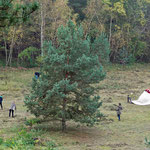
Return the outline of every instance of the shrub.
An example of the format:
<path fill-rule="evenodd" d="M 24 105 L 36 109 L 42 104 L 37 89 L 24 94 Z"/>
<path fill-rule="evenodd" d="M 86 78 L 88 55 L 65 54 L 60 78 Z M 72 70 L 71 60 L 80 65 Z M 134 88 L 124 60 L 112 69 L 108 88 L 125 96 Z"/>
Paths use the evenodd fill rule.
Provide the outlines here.
<path fill-rule="evenodd" d="M 25 121 L 25 125 L 32 127 L 34 124 L 40 123 L 40 119 L 36 118 L 32 118 L 34 119 L 30 119 Z"/>
<path fill-rule="evenodd" d="M 38 140 L 39 141 L 37 137 L 40 135 L 42 135 L 43 132 L 39 131 L 33 129 L 33 130 L 30 131 L 32 132 L 27 132 L 26 128 L 22 128 L 20 132 L 18 132 L 16 136 L 13 137 L 8 139 L 4 142 L 3 141 L 3 145 L 7 148 L 10 148 L 16 150 L 27 150 L 31 149 L 30 150 L 34 148 L 36 144 L 39 144 Z"/>
<path fill-rule="evenodd" d="M 125 47 L 124 47 L 121 49 L 120 50 L 118 53 L 117 57 L 116 58 L 116 62 L 122 64 L 130 64 L 135 62 L 135 59 L 133 55 L 129 53 Z"/>
<path fill-rule="evenodd" d="M 5 145 L 10 148 L 17 148 L 15 147 L 19 148 L 20 146 L 24 147 L 22 146 L 29 146 L 27 147 L 31 146 L 30 147 L 34 146 L 34 133 L 32 132 L 27 132 L 26 129 L 23 129 L 19 132 L 18 132 L 17 136 L 13 137 L 15 138 L 10 138 L 5 141 Z"/>
<path fill-rule="evenodd" d="M 145 144 L 148 146 L 150 146 L 150 142 L 147 138 L 146 136 L 145 139 Z"/>
<path fill-rule="evenodd" d="M 3 142 L 3 138 L 0 138 L 0 146 Z"/>
<path fill-rule="evenodd" d="M 35 67 L 36 65 L 36 58 L 39 54 L 39 49 L 38 49 L 34 47 L 29 47 L 27 48 L 20 53 L 19 53 L 18 57 L 21 61 L 21 63 L 23 66 L 30 67 Z"/>
<path fill-rule="evenodd" d="M 43 61 L 44 57 L 40 56 L 36 57 L 36 63 L 39 65 L 43 63 Z"/>
<path fill-rule="evenodd" d="M 51 141 L 49 141 L 46 143 L 46 147 L 49 149 L 47 150 L 58 150 L 56 145 L 55 142 Z"/>

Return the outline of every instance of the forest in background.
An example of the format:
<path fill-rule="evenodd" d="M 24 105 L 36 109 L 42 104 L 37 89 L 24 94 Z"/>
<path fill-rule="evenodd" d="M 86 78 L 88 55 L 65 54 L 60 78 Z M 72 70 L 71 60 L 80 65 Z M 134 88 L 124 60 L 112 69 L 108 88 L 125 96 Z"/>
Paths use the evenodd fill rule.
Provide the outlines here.
<path fill-rule="evenodd" d="M 109 56 L 112 63 L 123 63 L 123 64 L 135 62 L 150 62 L 150 41 L 150 1 L 148 0 L 81 0 L 37 0 L 39 7 L 36 11 L 32 13 L 29 19 L 24 23 L 16 23 L 12 25 L 8 26 L 8 25 L 0 27 L 0 65 L 12 66 L 14 62 L 17 66 L 33 67 L 40 63 L 44 54 L 44 43 L 47 41 L 52 41 L 53 45 L 57 47 L 58 46 L 57 39 L 57 30 L 59 26 L 64 25 L 71 19 L 76 25 L 82 25 L 84 31 L 84 35 L 85 39 L 89 37 L 92 42 L 101 34 L 105 35 L 108 39 L 108 43 L 110 47 L 110 52 Z M 24 0 L 23 2 L 17 1 L 13 1 L 13 8 L 15 9 L 18 3 L 22 3 L 29 4 L 35 1 L 33 0 Z"/>

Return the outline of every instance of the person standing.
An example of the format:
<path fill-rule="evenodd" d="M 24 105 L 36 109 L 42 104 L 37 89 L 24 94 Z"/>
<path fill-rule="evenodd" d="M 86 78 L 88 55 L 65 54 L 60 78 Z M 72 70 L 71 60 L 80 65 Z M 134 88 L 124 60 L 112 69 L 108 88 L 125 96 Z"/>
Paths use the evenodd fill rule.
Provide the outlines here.
<path fill-rule="evenodd" d="M 1 109 L 3 109 L 2 100 L 3 102 L 3 97 L 1 95 L 0 97 L 0 103 Z"/>
<path fill-rule="evenodd" d="M 128 94 L 127 99 L 127 103 L 131 103 L 131 98 Z"/>
<path fill-rule="evenodd" d="M 13 101 L 9 110 L 9 117 L 11 117 L 11 113 L 13 118 L 14 116 L 14 110 L 16 110 L 16 105 L 14 101 Z"/>
<path fill-rule="evenodd" d="M 120 116 L 121 114 L 122 106 L 120 102 L 118 106 L 117 107 L 117 111 L 116 109 L 117 113 L 117 115 L 119 122 L 121 120 Z"/>
<path fill-rule="evenodd" d="M 35 78 L 38 79 L 40 75 L 40 73 L 39 72 L 35 72 Z"/>

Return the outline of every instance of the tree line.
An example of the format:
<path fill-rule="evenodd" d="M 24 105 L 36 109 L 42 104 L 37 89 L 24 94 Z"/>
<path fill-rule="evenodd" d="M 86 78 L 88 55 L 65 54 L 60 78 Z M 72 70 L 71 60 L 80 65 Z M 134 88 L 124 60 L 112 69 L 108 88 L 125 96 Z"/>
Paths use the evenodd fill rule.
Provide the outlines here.
<path fill-rule="evenodd" d="M 38 0 L 35 4 L 34 0 L 25 0 L 20 2 L 16 0 L 0 0 L 0 60 L 4 62 L 6 66 L 11 66 L 13 61 L 20 65 L 33 66 L 42 60 L 43 55 L 44 57 L 44 47 L 46 41 L 51 41 L 55 47 L 58 47 L 57 34 L 57 30 L 59 26 L 64 25 L 71 19 L 76 25 L 82 25 L 84 33 L 84 37 L 86 40 L 89 36 L 92 43 L 96 38 L 100 35 L 107 37 L 110 50 L 109 58 L 112 63 L 120 63 L 145 62 L 150 62 L 150 53 L 149 49 L 150 45 L 149 41 L 150 39 L 150 32 L 149 28 L 150 20 L 150 0 L 81 0 Z"/>

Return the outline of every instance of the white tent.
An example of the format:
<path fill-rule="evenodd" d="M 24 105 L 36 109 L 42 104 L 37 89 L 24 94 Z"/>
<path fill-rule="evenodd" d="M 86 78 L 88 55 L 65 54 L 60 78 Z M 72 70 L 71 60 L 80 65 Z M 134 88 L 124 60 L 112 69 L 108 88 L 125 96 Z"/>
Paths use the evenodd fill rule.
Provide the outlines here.
<path fill-rule="evenodd" d="M 131 102 L 137 105 L 150 105 L 150 89 L 146 89 L 140 96 L 138 99 L 139 100 L 135 100 Z"/>

